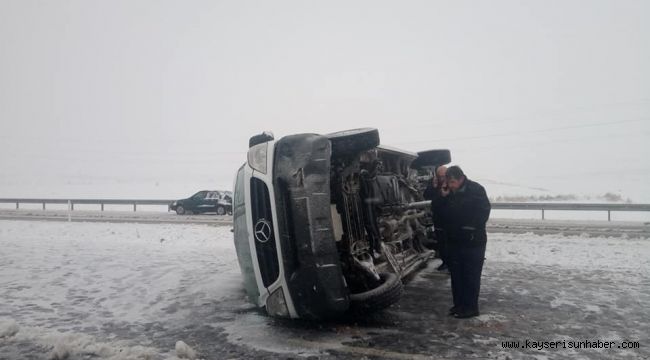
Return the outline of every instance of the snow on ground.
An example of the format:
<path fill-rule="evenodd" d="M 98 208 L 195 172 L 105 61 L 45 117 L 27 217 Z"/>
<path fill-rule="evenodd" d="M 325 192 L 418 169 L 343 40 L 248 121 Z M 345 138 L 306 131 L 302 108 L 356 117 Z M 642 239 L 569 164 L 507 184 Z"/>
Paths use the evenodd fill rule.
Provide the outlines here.
<path fill-rule="evenodd" d="M 54 352 L 79 350 L 104 356 L 111 353 L 88 345 L 93 342 L 84 335 L 89 334 L 103 338 L 101 343 L 132 338 L 133 343 L 146 345 L 136 355 L 151 353 L 158 354 L 159 350 L 146 348 L 151 342 L 134 334 L 113 334 L 109 327 L 124 328 L 123 323 L 136 327 L 162 319 L 171 323 L 189 316 L 193 308 L 237 292 L 241 287 L 238 267 L 232 244 L 230 228 L 209 226 L 76 223 L 1 221 L 0 229 L 0 296 L 3 300 L 0 306 L 0 320 L 7 324 L 0 328 L 0 334 L 11 333 L 14 326 L 21 328 L 17 335 L 19 341 L 33 341 Z"/>
<path fill-rule="evenodd" d="M 440 303 L 426 312 L 441 311 L 444 321 L 429 329 L 417 329 L 403 337 L 412 338 L 434 331 L 459 334 L 494 329 L 514 335 L 523 322 L 513 320 L 507 309 L 525 305 L 527 297 L 541 310 L 539 315 L 530 315 L 553 330 L 535 329 L 542 334 L 552 331 L 580 334 L 590 328 L 579 321 L 593 321 L 616 313 L 610 333 L 598 333 L 617 338 L 640 339 L 648 325 L 648 319 L 638 319 L 639 304 L 650 300 L 647 285 L 650 278 L 650 239 L 638 239 L 519 234 L 490 234 L 484 278 L 483 301 L 513 302 L 501 312 L 496 303 L 473 322 L 458 323 L 444 315 L 448 300 L 448 289 L 431 288 L 447 281 L 428 270 L 409 284 L 398 315 L 404 322 L 399 329 L 352 328 L 329 324 L 324 329 L 269 319 L 246 302 L 229 227 L 175 224 L 79 223 L 23 221 L 0 221 L 0 323 L 0 359 L 32 358 L 37 359 L 120 359 L 241 358 L 253 353 L 258 359 L 277 353 L 305 356 L 347 351 L 354 356 L 374 356 L 372 350 L 348 345 L 361 338 L 373 337 L 390 339 L 396 333 L 408 329 L 424 300 L 430 308 L 432 291 Z M 481 346 L 493 350 L 503 335 L 471 335 L 472 348 Z M 563 323 L 543 314 L 551 309 L 585 315 L 585 320 Z M 449 338 L 441 338 L 432 346 L 444 346 Z M 418 352 L 430 353 L 441 350 L 425 347 Z M 502 350 L 494 353 L 500 357 L 508 353 Z M 468 325 L 465 331 L 456 327 Z M 422 287 L 421 299 L 417 287 Z M 396 346 L 387 340 L 386 346 Z"/>
<path fill-rule="evenodd" d="M 489 244 L 486 250 L 486 258 L 490 261 L 495 260 L 499 262 L 514 263 L 526 265 L 549 266 L 566 269 L 596 270 L 636 271 L 648 274 L 650 270 L 650 243 L 649 239 L 604 238 L 600 237 L 588 238 L 580 236 L 536 235 L 530 234 L 491 234 Z"/>

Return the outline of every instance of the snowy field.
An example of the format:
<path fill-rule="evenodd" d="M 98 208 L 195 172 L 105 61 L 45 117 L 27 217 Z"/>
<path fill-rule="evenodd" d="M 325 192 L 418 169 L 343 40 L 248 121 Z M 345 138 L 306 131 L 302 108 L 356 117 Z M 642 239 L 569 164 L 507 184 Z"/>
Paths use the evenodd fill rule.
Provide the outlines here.
<path fill-rule="evenodd" d="M 650 239 L 638 239 L 522 234 L 490 234 L 481 299 L 482 316 L 472 320 L 458 320 L 445 316 L 449 303 L 449 279 L 431 265 L 407 285 L 405 295 L 399 305 L 365 322 L 310 324 L 269 319 L 246 302 L 229 227 L 209 225 L 0 221 L 0 359 L 153 359 L 299 358 L 313 356 L 329 359 L 340 358 L 496 358 L 637 358 L 649 356 L 650 316 L 646 309 L 650 301 Z M 509 350 L 501 347 L 501 341 L 522 340 L 528 336 L 538 341 L 577 340 L 640 341 L 641 349 L 579 350 Z"/>

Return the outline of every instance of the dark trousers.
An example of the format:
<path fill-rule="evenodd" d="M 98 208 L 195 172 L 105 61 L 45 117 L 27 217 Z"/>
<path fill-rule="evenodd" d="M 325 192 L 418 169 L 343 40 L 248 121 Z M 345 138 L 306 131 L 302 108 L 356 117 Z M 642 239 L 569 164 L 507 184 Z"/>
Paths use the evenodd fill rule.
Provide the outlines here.
<path fill-rule="evenodd" d="M 435 233 L 437 245 L 437 249 L 439 256 L 443 263 L 449 265 L 448 252 L 448 245 L 447 236 L 445 231 L 441 229 L 435 229 Z"/>
<path fill-rule="evenodd" d="M 483 266 L 486 246 L 483 245 L 475 247 L 463 247 L 455 246 L 449 248 L 449 269 L 451 276 L 452 294 L 454 307 L 468 311 L 478 311 L 478 300 L 480 289 L 480 280 Z"/>

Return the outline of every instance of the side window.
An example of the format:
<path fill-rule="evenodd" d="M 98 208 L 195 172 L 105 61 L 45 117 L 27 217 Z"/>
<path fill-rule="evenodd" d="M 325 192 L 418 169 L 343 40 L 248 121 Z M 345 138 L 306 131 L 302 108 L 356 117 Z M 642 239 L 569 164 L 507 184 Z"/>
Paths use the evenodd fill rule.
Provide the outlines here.
<path fill-rule="evenodd" d="M 207 191 L 201 191 L 194 195 L 192 198 L 196 200 L 201 200 L 205 198 L 207 194 Z"/>

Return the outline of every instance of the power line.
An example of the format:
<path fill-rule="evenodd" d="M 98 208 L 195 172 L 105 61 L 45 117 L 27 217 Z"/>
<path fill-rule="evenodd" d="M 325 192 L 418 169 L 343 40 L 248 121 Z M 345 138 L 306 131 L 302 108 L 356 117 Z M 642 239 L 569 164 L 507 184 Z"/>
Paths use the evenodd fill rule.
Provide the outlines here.
<path fill-rule="evenodd" d="M 516 122 L 523 118 L 530 118 L 538 120 L 547 119 L 556 119 L 563 116 L 568 113 L 581 113 L 600 110 L 604 108 L 622 106 L 634 104 L 635 105 L 641 105 L 650 102 L 650 98 L 641 98 L 639 99 L 599 104 L 573 106 L 565 107 L 562 109 L 555 109 L 555 111 L 563 111 L 560 113 L 547 113 L 550 112 L 555 112 L 552 108 L 539 109 L 529 113 L 524 113 L 517 117 L 513 116 L 478 118 L 467 120 L 466 123 L 474 124 L 475 123 L 487 123 L 492 124 L 510 122 Z M 436 122 L 426 123 L 426 126 L 446 126 L 449 121 L 442 121 Z M 382 129 L 387 128 L 403 129 L 403 124 L 399 123 L 393 126 L 382 126 Z"/>
<path fill-rule="evenodd" d="M 584 128 L 606 126 L 624 123 L 630 123 L 641 122 L 650 120 L 650 118 L 642 118 L 644 119 L 628 120 L 588 124 L 570 126 L 556 127 L 536 130 L 489 134 L 487 135 L 482 135 L 462 137 L 448 138 L 442 138 L 426 140 L 403 142 L 396 142 L 397 145 L 426 143 L 443 141 L 464 140 L 469 140 L 486 138 L 497 137 L 503 137 L 527 134 L 531 134 L 564 130 Z"/>
<path fill-rule="evenodd" d="M 510 150 L 515 149 L 527 148 L 544 145 L 561 143 L 562 144 L 570 141 L 583 140 L 603 139 L 622 138 L 632 138 L 640 136 L 650 136 L 650 133 L 642 133 L 636 132 L 632 134 L 627 133 L 619 134 L 612 134 L 593 136 L 567 137 L 560 139 L 537 142 L 527 142 L 524 144 L 506 144 L 500 143 L 496 145 L 480 146 L 471 146 L 467 149 L 465 145 L 459 149 L 454 151 L 455 153 L 459 153 L 473 152 L 478 150 L 493 149 L 506 149 Z"/>

